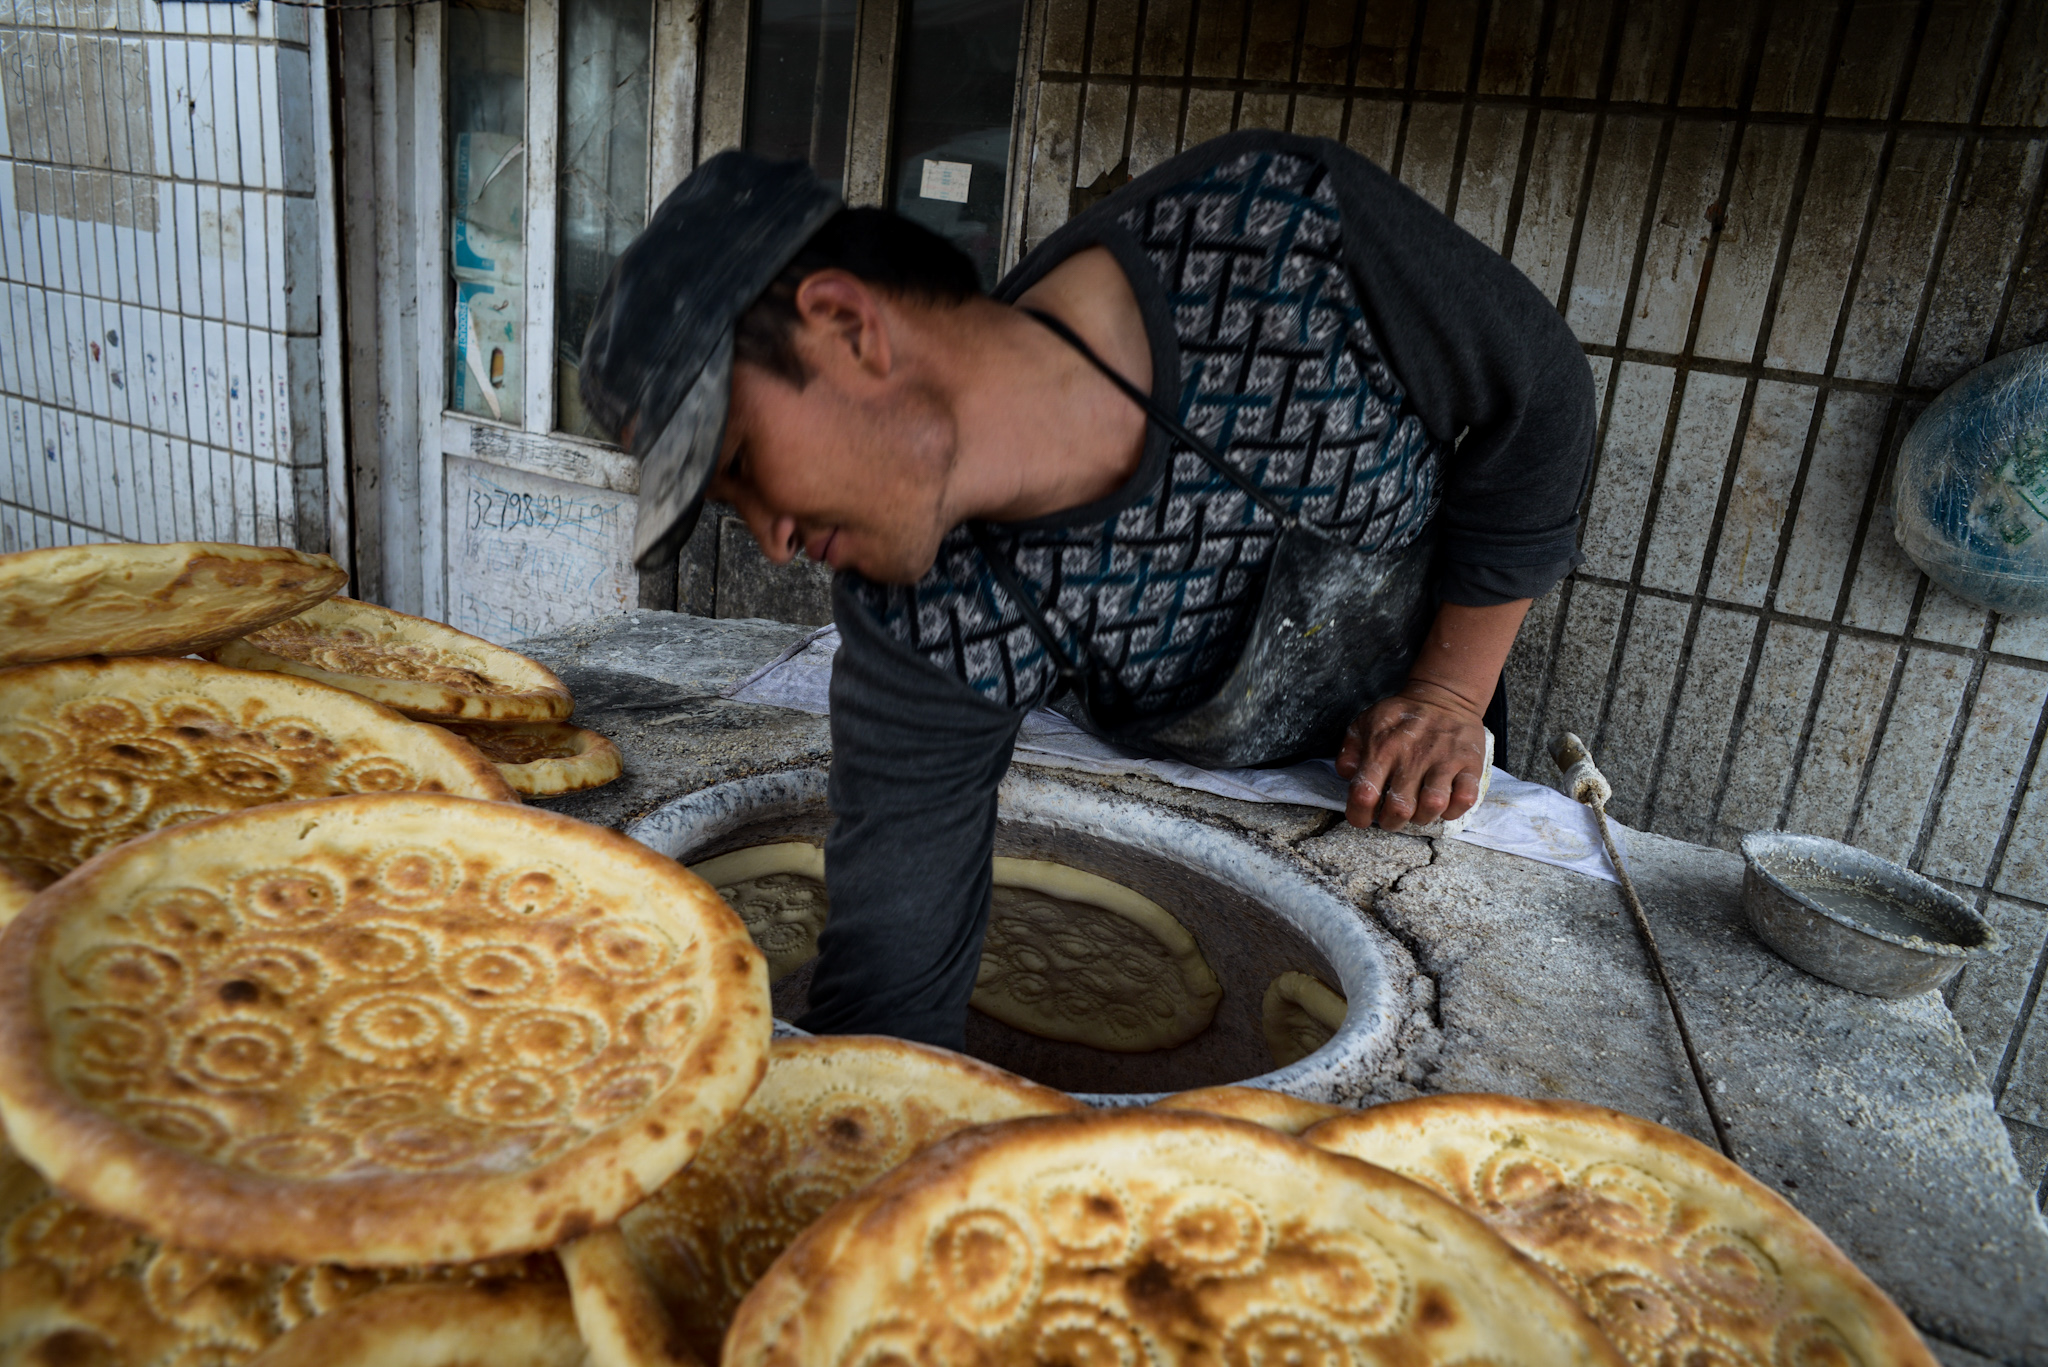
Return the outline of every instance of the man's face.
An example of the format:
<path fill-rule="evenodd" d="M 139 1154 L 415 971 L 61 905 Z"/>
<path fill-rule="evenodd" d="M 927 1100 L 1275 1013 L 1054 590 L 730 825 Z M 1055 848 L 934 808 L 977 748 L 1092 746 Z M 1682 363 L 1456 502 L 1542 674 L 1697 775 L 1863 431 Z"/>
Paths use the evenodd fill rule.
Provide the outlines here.
<path fill-rule="evenodd" d="M 743 361 L 735 363 L 725 444 L 709 496 L 733 504 L 771 562 L 786 563 L 798 549 L 837 570 L 851 569 L 880 582 L 912 584 L 927 571 L 950 524 L 943 511 L 944 481 L 954 453 L 950 421 L 909 365 L 901 314 L 865 288 L 826 290 L 823 301 L 804 299 L 817 276 L 799 292 L 800 325 L 794 342 L 811 378 L 801 387 L 768 369 Z"/>

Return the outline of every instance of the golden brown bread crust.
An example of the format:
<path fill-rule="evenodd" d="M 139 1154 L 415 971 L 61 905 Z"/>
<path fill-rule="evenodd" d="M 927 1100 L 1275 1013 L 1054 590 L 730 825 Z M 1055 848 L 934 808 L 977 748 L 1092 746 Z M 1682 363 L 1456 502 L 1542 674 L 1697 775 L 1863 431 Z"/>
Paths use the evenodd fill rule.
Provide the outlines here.
<path fill-rule="evenodd" d="M 243 1257 L 376 1264 L 471 1260 L 548 1247 L 611 1220 L 670 1177 L 744 1102 L 764 1070 L 770 1022 L 764 964 L 737 919 L 701 880 L 623 836 L 532 808 L 401 793 L 282 804 L 183 825 L 113 849 L 43 894 L 0 938 L 0 1114 L 17 1149 L 64 1191 L 180 1244 Z"/>
<path fill-rule="evenodd" d="M 25 908 L 36 891 L 27 881 L 0 864 L 0 932 Z"/>
<path fill-rule="evenodd" d="M 536 661 L 442 623 L 344 597 L 332 597 L 303 613 L 211 649 L 208 657 L 232 667 L 285 673 L 346 689 L 381 702 L 416 720 L 557 721 L 570 717 L 574 702 L 560 679 Z"/>
<path fill-rule="evenodd" d="M 1247 1123 L 1203 1115 L 1134 1109 L 1018 1120 L 972 1129 L 929 1148 L 811 1226 L 767 1273 L 740 1307 L 724 1344 L 724 1367 L 871 1362 L 986 1364 L 1025 1362 L 1500 1362 L 1616 1367 L 1621 1361 L 1593 1324 L 1537 1269 L 1471 1216 L 1410 1181 Z"/>
<path fill-rule="evenodd" d="M 1261 1008 L 1263 1034 L 1276 1067 L 1287 1067 L 1323 1047 L 1342 1026 L 1349 1007 L 1345 999 L 1316 977 L 1291 970 L 1280 974 L 1267 987 Z"/>
<path fill-rule="evenodd" d="M 536 1280 L 561 1285 L 561 1272 L 548 1254 L 448 1267 L 370 1269 L 249 1262 L 190 1252 L 158 1243 L 138 1230 L 59 1196 L 35 1172 L 0 1145 L 0 1362 L 60 1366 L 97 1362 L 123 1367 L 203 1361 L 218 1367 L 235 1367 L 296 1326 L 391 1282 Z"/>
<path fill-rule="evenodd" d="M 466 1285 L 425 1284 L 383 1288 L 292 1330 L 250 1361 L 249 1367 L 578 1367 L 585 1357 L 565 1287 L 557 1284 L 512 1281 Z"/>
<path fill-rule="evenodd" d="M 505 723 L 447 722 L 441 725 L 492 762 L 514 791 L 527 796 L 557 795 L 592 789 L 617 779 L 622 771 L 622 758 L 615 744 L 596 731 L 560 722 Z"/>
<path fill-rule="evenodd" d="M 252 673 L 197 661 L 137 658 L 74 660 L 0 670 L 0 860 L 33 886 L 45 886 L 99 852 L 139 835 L 197 817 L 287 800 L 362 792 L 416 790 L 511 802 L 517 800 L 495 767 L 455 739 L 351 693 L 283 675 Z"/>
<path fill-rule="evenodd" d="M 0 667 L 91 655 L 183 655 L 212 647 L 306 610 L 332 595 L 348 577 L 330 557 L 282 548 L 189 542 L 148 545 L 112 544 L 40 549 L 0 555 Z"/>
<path fill-rule="evenodd" d="M 971 1006 L 1013 1028 L 1043 1037 L 1118 1052 L 1143 1052 L 1181 1045 L 1207 1029 L 1222 998 L 1221 986 L 1191 933 L 1163 906 L 1114 881 L 1057 862 L 995 857 L 990 912 Z"/>
<path fill-rule="evenodd" d="M 1482 1218 L 1571 1292 L 1636 1367 L 1728 1357 L 1785 1363 L 1854 1361 L 1865 1367 L 1935 1363 L 1904 1315 L 1799 1211 L 1728 1160 L 1690 1138 L 1637 1117 L 1581 1103 L 1462 1093 L 1382 1105 L 1315 1127 L 1304 1136 L 1312 1144 L 1390 1168 L 1434 1188 Z"/>
<path fill-rule="evenodd" d="M 621 1220 L 623 1235 L 690 1349 L 706 1361 L 717 1361 L 720 1340 L 739 1301 L 778 1254 L 828 1208 L 924 1148 L 967 1127 L 1017 1117 L 1081 1111 L 1082 1104 L 1065 1094 L 947 1050 L 874 1035 L 776 1040 L 764 1080 L 736 1119 L 708 1142 L 696 1160 Z"/>
<path fill-rule="evenodd" d="M 650 1277 L 619 1230 L 611 1226 L 565 1244 L 558 1252 L 570 1286 L 578 1330 L 588 1349 L 588 1367 L 705 1367 L 704 1360 L 691 1350 L 666 1307 L 660 1301 Z"/>
<path fill-rule="evenodd" d="M 1257 1088 L 1225 1085 L 1191 1090 L 1166 1097 L 1150 1104 L 1157 1109 L 1195 1112 L 1227 1117 L 1261 1125 L 1285 1134 L 1298 1136 L 1320 1122 L 1355 1113 L 1349 1108 L 1308 1101 L 1283 1093 Z"/>

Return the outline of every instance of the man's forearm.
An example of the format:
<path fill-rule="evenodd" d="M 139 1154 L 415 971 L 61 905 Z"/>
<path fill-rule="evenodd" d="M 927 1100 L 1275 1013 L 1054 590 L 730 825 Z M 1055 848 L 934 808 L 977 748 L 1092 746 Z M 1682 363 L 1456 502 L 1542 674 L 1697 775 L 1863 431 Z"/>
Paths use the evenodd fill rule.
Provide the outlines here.
<path fill-rule="evenodd" d="M 1532 600 L 1524 599 L 1482 607 L 1443 603 L 1411 671 L 1410 688 L 1441 704 L 1459 706 L 1476 716 L 1482 715 L 1493 697 L 1502 669 Z"/>

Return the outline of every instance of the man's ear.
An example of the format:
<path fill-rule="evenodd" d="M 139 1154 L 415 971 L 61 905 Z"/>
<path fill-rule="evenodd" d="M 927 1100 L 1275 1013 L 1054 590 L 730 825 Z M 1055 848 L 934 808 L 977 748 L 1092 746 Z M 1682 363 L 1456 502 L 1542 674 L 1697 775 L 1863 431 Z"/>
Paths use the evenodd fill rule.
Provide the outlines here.
<path fill-rule="evenodd" d="M 810 274 L 799 285 L 793 302 L 813 345 L 823 352 L 818 361 L 849 363 L 874 378 L 885 378 L 892 370 L 893 354 L 886 314 L 876 293 L 866 282 L 844 270 L 828 269 Z"/>

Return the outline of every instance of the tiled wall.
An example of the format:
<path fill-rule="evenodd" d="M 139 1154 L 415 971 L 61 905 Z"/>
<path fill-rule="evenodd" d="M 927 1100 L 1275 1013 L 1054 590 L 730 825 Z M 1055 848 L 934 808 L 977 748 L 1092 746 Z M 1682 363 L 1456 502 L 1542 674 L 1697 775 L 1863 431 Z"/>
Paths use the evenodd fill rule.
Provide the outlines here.
<path fill-rule="evenodd" d="M 6 426 L 0 472 L 0 551 L 103 540 L 223 540 L 324 549 L 327 537 L 320 387 L 311 79 L 305 11 L 285 6 L 119 0 L 0 0 L 0 404 Z"/>
<path fill-rule="evenodd" d="M 1562 309 L 1584 345 L 1601 400 L 1599 463 L 1584 523 L 1585 567 L 1534 611 L 1511 662 L 1512 765 L 1531 778 L 1555 776 L 1538 745 L 1566 728 L 1589 738 L 1629 823 L 1728 847 L 1748 828 L 1781 826 L 1846 839 L 1944 879 L 1976 899 L 2012 944 L 2001 962 L 1965 973 L 1952 1000 L 2036 1181 L 2048 1163 L 2048 1003 L 2038 1004 L 2048 926 L 2048 764 L 2037 765 L 2048 686 L 2048 619 L 2000 620 L 1928 584 L 1894 546 L 1886 503 L 1886 462 L 1917 414 L 1944 385 L 1990 356 L 2048 338 L 2048 236 L 2041 176 L 2048 107 L 2048 2 L 1690 3 L 1589 0 L 1050 0 L 1029 50 L 1026 247 L 1081 207 L 1181 148 L 1235 127 L 1273 127 L 1334 137 L 1374 158 L 1522 268 Z"/>

